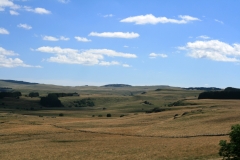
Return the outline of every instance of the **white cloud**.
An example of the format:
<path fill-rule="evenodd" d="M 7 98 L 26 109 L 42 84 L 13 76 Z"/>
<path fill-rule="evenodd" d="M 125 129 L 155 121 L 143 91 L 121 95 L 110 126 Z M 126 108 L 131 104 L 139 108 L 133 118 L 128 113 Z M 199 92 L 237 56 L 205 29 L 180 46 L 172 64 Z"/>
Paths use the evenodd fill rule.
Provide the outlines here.
<path fill-rule="evenodd" d="M 42 36 L 43 40 L 48 41 L 60 41 L 58 40 L 67 41 L 69 40 L 69 38 L 62 36 L 59 37 L 59 38 L 51 36 Z"/>
<path fill-rule="evenodd" d="M 36 8 L 32 9 L 32 8 L 28 6 L 24 6 L 24 8 L 26 11 L 35 13 L 40 14 L 51 14 L 51 11 L 49 11 L 43 8 Z"/>
<path fill-rule="evenodd" d="M 0 34 L 9 34 L 9 31 L 5 30 L 7 29 L 1 28 L 0 29 Z"/>
<path fill-rule="evenodd" d="M 130 46 L 125 45 L 122 47 L 127 48 Z"/>
<path fill-rule="evenodd" d="M 224 22 L 217 19 L 214 20 L 219 23 L 224 24 Z"/>
<path fill-rule="evenodd" d="M 160 57 L 165 58 L 169 57 L 165 54 L 161 54 L 151 53 L 149 54 L 149 58 L 155 58 Z"/>
<path fill-rule="evenodd" d="M 0 8 L 2 8 L 4 10 L 5 7 L 10 7 L 14 6 L 14 3 L 10 0 L 1 0 L 0 3 Z"/>
<path fill-rule="evenodd" d="M 75 38 L 77 41 L 84 42 L 89 42 L 92 41 L 84 37 L 81 37 L 75 36 Z"/>
<path fill-rule="evenodd" d="M 181 15 L 177 16 L 181 19 L 173 19 L 165 17 L 155 17 L 155 16 L 151 14 L 146 14 L 148 15 L 144 15 L 129 17 L 121 20 L 120 22 L 133 23 L 140 25 L 146 24 L 150 24 L 165 23 L 169 23 L 184 24 L 188 23 L 192 21 L 199 21 L 200 19 L 186 15 Z"/>
<path fill-rule="evenodd" d="M 120 65 L 120 63 L 116 61 L 106 62 L 107 61 L 102 61 L 98 64 L 104 66 L 118 65 Z"/>
<path fill-rule="evenodd" d="M 58 39 L 65 41 L 69 41 L 67 40 L 71 39 L 63 36 L 60 36 L 60 38 Z"/>
<path fill-rule="evenodd" d="M 57 0 L 61 3 L 69 3 L 71 1 L 69 0 Z"/>
<path fill-rule="evenodd" d="M 197 38 L 204 39 L 209 39 L 211 38 L 205 35 L 200 35 L 202 36 L 198 36 Z"/>
<path fill-rule="evenodd" d="M 111 14 L 107 14 L 107 15 L 102 16 L 106 18 L 109 17 L 113 17 L 115 15 Z"/>
<path fill-rule="evenodd" d="M 13 51 L 7 50 L 1 47 L 0 48 L 0 68 L 3 67 L 11 68 L 16 67 L 34 67 L 41 68 L 41 66 L 34 66 L 25 64 L 21 59 L 17 58 L 9 58 L 9 56 L 17 56 L 18 54 Z"/>
<path fill-rule="evenodd" d="M 102 33 L 92 32 L 88 35 L 91 36 L 103 37 L 112 38 L 124 38 L 128 39 L 135 38 L 139 37 L 139 34 L 138 33 L 130 32 L 104 32 Z"/>
<path fill-rule="evenodd" d="M 21 8 L 20 7 L 19 5 L 14 4 L 12 0 L 0 0 L 0 11 L 4 11 L 6 7 L 8 7 L 14 10 L 17 9 Z"/>
<path fill-rule="evenodd" d="M 19 13 L 13 10 L 11 10 L 9 11 L 11 15 L 19 15 Z"/>
<path fill-rule="evenodd" d="M 17 26 L 17 27 L 22 28 L 28 30 L 32 29 L 33 28 L 29 25 L 25 24 L 20 24 L 18 25 Z"/>
<path fill-rule="evenodd" d="M 92 65 L 103 65 L 107 66 L 112 65 L 120 65 L 120 63 L 116 61 L 112 61 L 110 62 L 104 61 L 104 57 L 106 56 L 111 57 L 133 58 L 137 58 L 138 57 L 134 54 L 127 53 L 117 52 L 113 50 L 105 49 L 96 49 L 82 50 L 78 50 L 69 48 L 53 47 L 45 46 L 43 47 L 37 48 L 36 51 L 48 53 L 53 53 L 55 56 L 50 57 L 47 61 L 52 62 L 60 63 L 73 64 Z"/>
<path fill-rule="evenodd" d="M 51 36 L 43 36 L 43 40 L 50 41 L 59 41 L 59 39 L 55 37 Z"/>
<path fill-rule="evenodd" d="M 207 41 L 202 41 L 188 42 L 186 46 L 182 47 L 179 47 L 180 50 L 184 50 L 188 51 L 188 55 L 191 57 L 196 58 L 205 58 L 216 61 L 231 62 L 240 62 L 240 58 L 239 60 L 240 54 L 240 44 L 235 43 L 232 45 L 222 42 L 218 40 L 211 40 Z"/>
<path fill-rule="evenodd" d="M 127 68 L 131 67 L 131 66 L 127 64 L 123 64 L 122 66 Z"/>

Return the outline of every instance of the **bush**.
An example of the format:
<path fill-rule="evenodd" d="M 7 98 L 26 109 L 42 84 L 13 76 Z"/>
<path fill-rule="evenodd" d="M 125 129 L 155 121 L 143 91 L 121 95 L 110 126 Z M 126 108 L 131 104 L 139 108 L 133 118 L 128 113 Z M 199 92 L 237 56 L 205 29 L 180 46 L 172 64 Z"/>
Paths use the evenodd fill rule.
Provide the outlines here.
<path fill-rule="evenodd" d="M 102 117 L 102 115 L 98 115 L 98 117 Z"/>
<path fill-rule="evenodd" d="M 111 117 L 111 114 L 107 114 L 107 117 Z"/>
<path fill-rule="evenodd" d="M 31 92 L 31 94 L 30 92 L 28 96 L 32 98 L 33 97 L 39 97 L 39 93 L 37 92 Z"/>
<path fill-rule="evenodd" d="M 76 101 L 74 101 L 75 105 L 74 103 L 75 107 L 91 107 L 95 106 L 95 105 L 92 99 L 88 98 L 84 99 L 83 99 Z"/>
<path fill-rule="evenodd" d="M 61 101 L 59 100 L 57 96 L 53 94 L 50 94 L 46 97 L 41 97 L 40 104 L 46 107 L 61 107 L 62 105 Z"/>
<path fill-rule="evenodd" d="M 219 155 L 224 157 L 223 158 L 224 160 L 226 156 L 228 160 L 232 159 L 239 160 L 240 158 L 240 124 L 236 124 L 238 125 L 234 125 L 231 127 L 231 131 L 229 135 L 230 139 L 230 141 L 228 144 L 226 140 L 221 140 L 219 143 L 219 144 L 221 147 L 219 151 Z"/>
<path fill-rule="evenodd" d="M 64 114 L 62 113 L 60 113 L 59 116 L 64 116 Z"/>

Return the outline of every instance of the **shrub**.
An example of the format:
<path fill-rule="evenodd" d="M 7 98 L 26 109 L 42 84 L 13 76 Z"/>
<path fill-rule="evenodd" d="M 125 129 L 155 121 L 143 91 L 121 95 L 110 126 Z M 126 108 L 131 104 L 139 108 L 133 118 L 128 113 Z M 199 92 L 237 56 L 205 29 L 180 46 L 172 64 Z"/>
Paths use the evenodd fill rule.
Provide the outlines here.
<path fill-rule="evenodd" d="M 224 160 L 226 156 L 228 160 L 232 159 L 239 160 L 240 158 L 240 124 L 236 124 L 238 125 L 234 125 L 231 127 L 231 131 L 229 135 L 230 139 L 230 141 L 228 144 L 226 140 L 221 140 L 219 143 L 219 144 L 221 147 L 219 151 L 219 155 L 224 157 L 223 158 Z"/>
<path fill-rule="evenodd" d="M 98 115 L 98 117 L 102 117 L 102 115 Z"/>
<path fill-rule="evenodd" d="M 124 117 L 126 115 L 120 115 L 120 117 Z"/>
<path fill-rule="evenodd" d="M 62 113 L 60 113 L 59 116 L 64 116 L 64 114 Z"/>
<path fill-rule="evenodd" d="M 111 117 L 111 114 L 107 114 L 107 117 Z"/>
<path fill-rule="evenodd" d="M 62 105 L 61 101 L 59 100 L 57 96 L 53 94 L 50 94 L 46 97 L 41 97 L 40 104 L 47 107 L 61 107 Z"/>
<path fill-rule="evenodd" d="M 95 105 L 92 99 L 90 98 L 85 98 L 87 99 L 83 99 L 76 101 L 74 101 L 75 105 L 74 103 L 75 107 L 91 107 L 95 106 Z"/>
<path fill-rule="evenodd" d="M 39 97 L 39 93 L 37 92 L 31 92 L 31 94 L 30 92 L 28 96 L 32 98 L 33 97 Z"/>

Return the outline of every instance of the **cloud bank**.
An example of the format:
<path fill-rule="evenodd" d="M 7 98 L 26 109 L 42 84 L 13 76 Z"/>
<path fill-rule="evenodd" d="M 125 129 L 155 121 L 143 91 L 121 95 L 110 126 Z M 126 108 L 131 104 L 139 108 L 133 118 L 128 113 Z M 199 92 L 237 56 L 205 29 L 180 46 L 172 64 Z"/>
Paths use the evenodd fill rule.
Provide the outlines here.
<path fill-rule="evenodd" d="M 120 22 L 130 23 L 134 23 L 138 25 L 150 24 L 165 23 L 171 23 L 180 24 L 184 24 L 188 23 L 192 21 L 201 21 L 198 18 L 187 15 L 178 15 L 179 19 L 173 19 L 165 17 L 155 17 L 155 16 L 151 14 L 146 14 L 148 15 L 143 15 L 130 17 L 123 19 Z"/>
<path fill-rule="evenodd" d="M 36 49 L 36 51 L 47 53 L 51 53 L 55 55 L 46 60 L 50 62 L 60 63 L 71 64 L 92 65 L 100 65 L 105 66 L 116 65 L 120 65 L 121 63 L 116 61 L 112 61 L 108 62 L 104 60 L 105 56 L 112 57 L 112 58 L 116 57 L 127 58 L 136 58 L 138 57 L 134 54 L 118 52 L 113 50 L 105 49 L 95 49 L 83 50 L 79 50 L 68 48 L 54 47 L 44 46 Z"/>
<path fill-rule="evenodd" d="M 103 37 L 108 38 L 122 38 L 129 39 L 136 38 L 140 36 L 138 33 L 130 32 L 104 32 L 102 33 L 92 32 L 88 35 L 91 36 Z"/>

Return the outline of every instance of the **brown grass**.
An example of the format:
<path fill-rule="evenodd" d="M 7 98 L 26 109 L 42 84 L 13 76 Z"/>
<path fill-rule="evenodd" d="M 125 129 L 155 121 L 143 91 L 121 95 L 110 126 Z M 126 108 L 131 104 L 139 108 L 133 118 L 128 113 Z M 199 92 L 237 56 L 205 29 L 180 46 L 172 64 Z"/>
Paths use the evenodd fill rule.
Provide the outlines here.
<path fill-rule="evenodd" d="M 1 101 L 7 104 L 0 107 L 0 159 L 85 159 L 145 159 L 170 159 L 174 160 L 197 159 L 218 159 L 219 141 L 223 139 L 228 140 L 228 134 L 232 125 L 240 123 L 240 100 L 197 100 L 195 96 L 199 91 L 168 90 L 158 91 L 148 91 L 145 95 L 138 94 L 131 96 L 122 95 L 130 92 L 120 88 L 120 92 L 104 89 L 99 93 L 82 95 L 81 98 L 91 98 L 95 99 L 96 106 L 91 108 L 76 108 L 40 109 L 37 98 L 20 97 L 19 100 L 7 98 Z M 189 100 L 183 100 L 186 105 L 180 106 L 167 107 L 166 104 L 187 98 Z M 145 111 L 153 108 L 158 107 L 167 109 L 166 111 L 157 113 L 146 114 Z M 60 98 L 64 104 L 70 104 L 75 100 L 80 98 L 71 97 L 73 98 Z M 145 105 L 141 103 L 145 100 L 150 101 L 154 105 Z M 111 118 L 106 117 L 107 113 L 113 114 Z M 33 107 L 37 110 L 24 110 Z M 63 117 L 58 116 L 59 113 L 64 113 Z M 142 91 L 135 88 L 136 92 Z M 127 115 L 120 118 L 121 114 Z M 105 110 L 101 109 L 104 107 L 108 108 Z M 104 117 L 97 117 L 101 114 Z"/>

